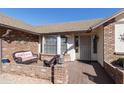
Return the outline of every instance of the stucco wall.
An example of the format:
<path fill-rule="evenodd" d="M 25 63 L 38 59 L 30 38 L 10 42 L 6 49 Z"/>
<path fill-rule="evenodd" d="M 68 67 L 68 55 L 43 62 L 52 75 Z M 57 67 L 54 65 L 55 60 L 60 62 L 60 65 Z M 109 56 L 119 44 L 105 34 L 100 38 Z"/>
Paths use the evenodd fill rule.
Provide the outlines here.
<path fill-rule="evenodd" d="M 71 58 L 71 61 L 74 61 L 76 57 L 75 52 L 74 39 L 74 35 L 69 35 L 67 41 L 67 47 L 68 51 L 67 54 L 69 54 Z"/>
<path fill-rule="evenodd" d="M 93 34 L 91 37 L 91 60 L 92 60 L 96 61 L 97 59 L 97 54 L 95 53 L 93 53 Z"/>
<path fill-rule="evenodd" d="M 7 58 L 12 62 L 14 62 L 13 57 L 13 55 L 12 54 L 17 51 L 24 51 L 31 50 L 32 52 L 37 54 L 38 52 L 38 36 L 24 32 L 20 31 L 12 31 L 9 36 L 10 36 L 9 39 L 10 40 L 7 40 L 3 39 L 2 42 L 2 50 L 3 58 Z M 5 33 L 5 30 L 1 30 L 1 35 Z"/>
<path fill-rule="evenodd" d="M 103 27 L 100 27 L 95 29 L 91 39 L 91 59 L 94 60 L 98 61 L 103 67 L 103 60 L 104 54 L 103 56 L 104 52 L 104 36 L 103 32 L 104 34 Z M 93 35 L 97 35 L 98 39 L 97 46 L 97 53 L 94 54 L 93 51 Z"/>
<path fill-rule="evenodd" d="M 99 27 L 97 32 L 98 38 L 98 45 L 97 58 L 98 62 L 103 66 L 103 58 L 104 54 L 103 56 L 104 52 L 104 43 L 103 36 L 104 38 L 103 32 L 104 34 L 103 29 L 101 26 L 100 29 Z"/>

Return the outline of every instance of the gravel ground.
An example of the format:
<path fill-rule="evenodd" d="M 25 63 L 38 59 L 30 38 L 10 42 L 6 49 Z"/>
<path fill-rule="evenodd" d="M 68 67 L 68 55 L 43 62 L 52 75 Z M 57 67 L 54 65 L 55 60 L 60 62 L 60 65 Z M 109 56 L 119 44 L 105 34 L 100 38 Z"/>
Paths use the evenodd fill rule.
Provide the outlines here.
<path fill-rule="evenodd" d="M 5 73 L 2 73 L 0 76 L 0 84 L 51 84 L 51 82 L 49 80 L 39 79 L 34 78 L 30 77 L 17 75 Z"/>

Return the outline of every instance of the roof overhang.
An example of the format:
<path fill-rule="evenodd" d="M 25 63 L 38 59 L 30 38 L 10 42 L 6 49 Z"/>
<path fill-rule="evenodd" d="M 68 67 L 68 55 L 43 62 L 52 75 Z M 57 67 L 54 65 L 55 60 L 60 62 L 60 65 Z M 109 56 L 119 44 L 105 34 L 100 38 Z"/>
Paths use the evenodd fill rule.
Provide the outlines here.
<path fill-rule="evenodd" d="M 112 19 L 118 16 L 123 13 L 124 13 L 124 9 L 122 9 L 122 10 L 118 12 L 107 18 L 101 22 L 96 25 L 95 25 L 90 28 L 94 29 L 102 25 Z"/>
<path fill-rule="evenodd" d="M 60 32 L 56 32 L 44 33 L 40 33 L 40 35 L 44 35 L 57 34 L 69 34 L 82 33 L 87 33 L 91 32 L 91 29 L 85 29 L 87 30 L 83 30 L 71 31 Z"/>
<path fill-rule="evenodd" d="M 22 31 L 33 34 L 37 35 L 41 35 L 40 34 L 32 31 L 19 28 L 7 25 L 3 24 L 0 23 L 0 26 L 3 27 L 10 29 L 18 30 Z"/>

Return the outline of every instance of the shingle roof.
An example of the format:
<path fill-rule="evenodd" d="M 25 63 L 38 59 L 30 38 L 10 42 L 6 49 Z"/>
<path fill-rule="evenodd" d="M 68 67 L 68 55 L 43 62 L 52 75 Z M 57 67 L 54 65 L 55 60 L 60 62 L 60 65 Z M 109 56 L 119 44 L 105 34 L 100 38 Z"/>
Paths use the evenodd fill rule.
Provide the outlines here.
<path fill-rule="evenodd" d="M 32 26 L 26 23 L 19 20 L 17 20 L 11 17 L 7 16 L 3 14 L 0 14 L 0 25 L 5 25 L 10 27 L 14 27 L 22 30 L 26 30 L 31 32 L 40 34 L 45 33 L 50 33 L 65 32 L 78 31 L 82 31 L 90 29 L 88 28 L 90 27 L 96 24 L 97 24 L 103 20 L 101 19 L 85 20 L 80 21 L 70 22 L 63 23 L 50 25 L 44 26 Z"/>
<path fill-rule="evenodd" d="M 95 25 L 91 28 L 94 29 L 101 25 L 114 18 L 124 13 L 124 8 L 122 9 L 110 16 L 111 17 L 106 18 L 98 24 Z"/>
<path fill-rule="evenodd" d="M 43 26 L 39 26 L 35 27 L 37 30 L 37 32 L 42 33 L 50 33 L 65 32 L 80 31 L 85 31 L 89 29 L 91 27 L 97 24 L 103 20 L 104 19 L 94 19 L 90 20 L 86 20 L 71 22 L 63 23 L 51 25 Z"/>
<path fill-rule="evenodd" d="M 3 25 L 16 28 L 24 30 L 29 30 L 27 31 L 35 32 L 35 28 L 34 27 L 19 20 L 17 20 L 11 17 L 1 14 L 0 15 L 0 25 Z"/>
<path fill-rule="evenodd" d="M 116 13 L 110 17 L 106 19 L 98 19 L 86 20 L 71 22 L 69 22 L 58 24 L 49 25 L 45 26 L 32 26 L 23 22 L 19 20 L 17 20 L 15 19 L 2 14 L 0 14 L 0 24 L 1 26 L 6 25 L 4 26 L 14 27 L 21 30 L 25 30 L 35 33 L 39 34 L 46 33 L 52 33 L 65 32 L 80 31 L 85 31 L 89 29 L 91 26 L 92 28 L 93 29 L 99 26 L 100 25 L 101 25 L 107 21 L 123 13 L 124 13 L 124 9 L 122 9 L 122 10 Z"/>

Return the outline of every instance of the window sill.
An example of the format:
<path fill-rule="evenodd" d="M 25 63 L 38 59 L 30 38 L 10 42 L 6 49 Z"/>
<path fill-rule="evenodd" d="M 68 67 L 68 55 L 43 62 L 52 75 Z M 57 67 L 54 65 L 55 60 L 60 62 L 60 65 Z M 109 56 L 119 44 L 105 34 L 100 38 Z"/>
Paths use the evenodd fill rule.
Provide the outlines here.
<path fill-rule="evenodd" d="M 115 55 L 124 55 L 124 52 L 114 52 Z"/>

